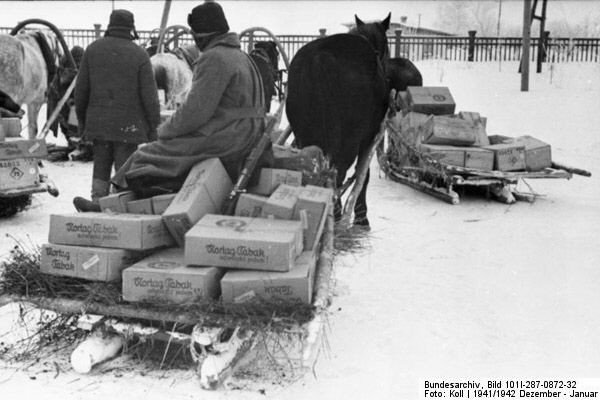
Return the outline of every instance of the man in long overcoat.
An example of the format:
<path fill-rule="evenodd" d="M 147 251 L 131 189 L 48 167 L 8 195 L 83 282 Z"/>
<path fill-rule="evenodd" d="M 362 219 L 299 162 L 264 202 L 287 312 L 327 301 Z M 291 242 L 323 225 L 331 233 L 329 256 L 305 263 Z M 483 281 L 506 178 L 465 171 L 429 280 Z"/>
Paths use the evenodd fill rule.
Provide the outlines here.
<path fill-rule="evenodd" d="M 154 75 L 149 57 L 145 51 L 132 40 L 138 38 L 133 14 L 126 10 L 114 10 L 111 14 L 109 23 L 104 37 L 95 41 L 86 48 L 77 77 L 74 95 L 79 130 L 87 140 L 93 141 L 93 158 L 92 201 L 79 197 L 74 198 L 74 205 L 80 211 L 101 211 L 97 200 L 109 194 L 112 169 L 118 170 L 137 149 L 139 145 L 156 139 L 156 131 L 160 121 L 160 105 Z"/>
<path fill-rule="evenodd" d="M 247 54 L 241 50 L 239 37 L 236 33 L 230 32 L 222 8 L 215 2 L 207 2 L 194 8 L 188 17 L 188 23 L 193 33 L 196 44 L 202 53 L 195 64 L 192 86 L 187 98 L 171 117 L 158 127 L 158 141 L 146 145 L 137 150 L 113 178 L 113 182 L 117 187 L 129 189 L 144 197 L 179 190 L 192 167 L 203 160 L 215 157 L 220 159 L 232 180 L 236 180 L 245 159 L 262 133 L 265 119 L 263 87 L 258 70 Z"/>

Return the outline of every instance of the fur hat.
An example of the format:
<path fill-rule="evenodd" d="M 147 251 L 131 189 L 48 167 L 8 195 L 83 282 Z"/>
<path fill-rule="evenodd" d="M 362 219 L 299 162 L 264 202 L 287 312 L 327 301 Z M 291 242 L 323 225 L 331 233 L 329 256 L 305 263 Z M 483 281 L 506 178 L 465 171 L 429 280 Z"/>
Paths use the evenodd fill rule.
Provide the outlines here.
<path fill-rule="evenodd" d="M 198 36 L 207 36 L 214 33 L 225 33 L 229 31 L 229 26 L 222 9 L 220 5 L 211 1 L 206 1 L 206 2 L 194 8 L 188 16 L 188 24 L 194 33 Z"/>
<path fill-rule="evenodd" d="M 134 22 L 134 15 L 128 10 L 121 9 L 119 10 L 114 10 L 112 11 L 107 29 L 107 33 L 112 30 L 124 30 L 129 32 L 133 32 L 133 39 L 139 39 L 139 36 L 136 30 Z"/>

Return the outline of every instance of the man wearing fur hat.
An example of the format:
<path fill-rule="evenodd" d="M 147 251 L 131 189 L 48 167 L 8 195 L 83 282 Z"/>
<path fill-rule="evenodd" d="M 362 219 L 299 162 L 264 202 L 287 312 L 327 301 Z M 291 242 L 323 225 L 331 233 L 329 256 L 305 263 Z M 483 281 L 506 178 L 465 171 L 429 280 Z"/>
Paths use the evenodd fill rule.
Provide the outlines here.
<path fill-rule="evenodd" d="M 81 62 L 74 91 L 78 128 L 87 140 L 93 141 L 93 164 L 92 201 L 79 197 L 74 198 L 74 204 L 78 211 L 101 211 L 97 200 L 109 194 L 113 164 L 117 171 L 140 145 L 156 139 L 156 129 L 160 122 L 160 105 L 153 70 L 149 57 L 144 49 L 132 41 L 138 38 L 134 23 L 134 15 L 126 10 L 114 10 L 110 16 L 110 21 L 104 36 L 88 46 Z"/>
<path fill-rule="evenodd" d="M 229 31 L 229 27 L 221 6 L 214 2 L 205 2 L 192 10 L 188 17 L 188 23 L 192 31 L 196 44 L 202 53 L 195 63 L 192 86 L 186 99 L 173 115 L 158 127 L 158 141 L 139 148 L 113 178 L 113 183 L 120 188 L 129 188 L 142 197 L 178 191 L 193 166 L 202 161 L 216 156 L 220 159 L 232 180 L 236 180 L 244 161 L 263 131 L 265 114 L 263 89 L 259 72 L 247 54 L 241 50 L 238 34 Z"/>

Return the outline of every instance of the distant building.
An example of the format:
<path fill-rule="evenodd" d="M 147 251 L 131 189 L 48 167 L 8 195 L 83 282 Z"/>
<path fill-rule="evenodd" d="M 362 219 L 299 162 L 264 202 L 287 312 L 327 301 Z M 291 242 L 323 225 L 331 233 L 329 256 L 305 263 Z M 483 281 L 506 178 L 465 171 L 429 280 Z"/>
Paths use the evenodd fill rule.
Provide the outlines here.
<path fill-rule="evenodd" d="M 415 51 L 419 53 L 419 58 L 423 59 L 433 57 L 434 53 L 434 48 L 432 40 L 425 39 L 427 37 L 446 36 L 458 36 L 454 34 L 427 28 L 408 25 L 406 16 L 400 16 L 400 22 L 390 22 L 390 27 L 388 31 L 388 37 L 395 37 L 399 30 L 402 37 L 410 37 L 419 36 L 425 38 L 423 39 L 407 39 L 408 42 L 401 39 L 399 47 L 396 47 L 396 40 L 391 40 L 391 53 L 396 56 L 409 57 L 415 55 Z M 355 27 L 355 22 L 342 24 L 350 30 Z"/>
<path fill-rule="evenodd" d="M 397 30 L 402 30 L 402 35 L 411 36 L 457 36 L 454 34 L 450 33 L 432 29 L 428 28 L 411 26 L 407 24 L 407 16 L 400 16 L 400 22 L 390 22 L 390 27 L 388 31 L 388 36 L 393 36 Z M 349 30 L 355 27 L 355 23 L 353 22 L 351 23 L 343 23 Z M 367 22 L 374 22 L 372 21 L 364 21 Z"/>
<path fill-rule="evenodd" d="M 403 15 L 400 19 L 400 23 L 394 22 L 390 22 L 390 28 L 388 32 L 394 32 L 398 30 L 402 30 L 402 35 L 411 36 L 457 36 L 450 33 L 432 29 L 428 28 L 418 27 L 411 26 L 407 24 L 407 17 Z"/>

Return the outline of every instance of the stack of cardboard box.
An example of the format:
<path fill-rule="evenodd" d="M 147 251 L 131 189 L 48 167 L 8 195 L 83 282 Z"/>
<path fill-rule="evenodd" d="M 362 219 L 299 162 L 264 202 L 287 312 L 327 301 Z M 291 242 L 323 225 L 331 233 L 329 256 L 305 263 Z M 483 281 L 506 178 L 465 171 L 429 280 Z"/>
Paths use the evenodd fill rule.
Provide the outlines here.
<path fill-rule="evenodd" d="M 40 179 L 38 164 L 39 160 L 47 157 L 47 150 L 45 140 L 41 139 L 28 140 L 21 138 L 5 137 L 0 137 L 0 191 L 16 189 L 22 189 L 39 185 Z"/>
<path fill-rule="evenodd" d="M 538 171 L 552 166 L 550 145 L 528 135 L 513 138 L 505 137 L 499 141 L 491 141 L 486 132 L 486 118 L 475 112 L 461 112 L 455 114 L 456 106 L 448 87 L 408 87 L 406 91 L 399 94 L 400 103 L 403 108 L 403 116 L 400 122 L 400 128 L 404 136 L 421 151 L 430 154 L 440 162 L 450 165 L 483 170 L 514 171 Z"/>
<path fill-rule="evenodd" d="M 173 240 L 163 223 L 160 216 L 150 215 L 95 213 L 72 213 L 68 214 L 54 214 L 50 216 L 49 243 L 42 247 L 41 271 L 49 274 L 70 276 L 89 280 L 112 281 L 120 279 L 123 268 L 142 258 L 146 252 L 173 244 Z"/>
<path fill-rule="evenodd" d="M 240 194 L 234 216 L 205 215 L 185 236 L 185 263 L 217 265 L 227 270 L 221 280 L 222 301 L 226 303 L 238 303 L 248 301 L 254 298 L 273 299 L 305 303 L 311 303 L 319 242 L 333 195 L 332 189 L 312 186 L 294 186 L 282 183 L 268 195 Z"/>
<path fill-rule="evenodd" d="M 318 244 L 333 196 L 333 189 L 311 186 L 301 186 L 301 173 L 296 171 L 263 169 L 258 185 L 253 188 L 254 193 L 244 193 L 239 196 L 234 216 L 219 215 L 223 203 L 232 189 L 232 183 L 220 161 L 215 158 L 200 163 L 193 168 L 178 193 L 137 200 L 133 192 L 122 192 L 100 199 L 102 213 L 75 213 L 51 216 L 49 241 L 42 250 L 42 271 L 51 274 L 63 275 L 92 280 L 111 281 L 122 280 L 123 299 L 132 302 L 153 300 L 180 302 L 196 298 L 216 299 L 221 293 L 223 302 L 247 301 L 253 298 L 278 299 L 311 303 Z"/>

